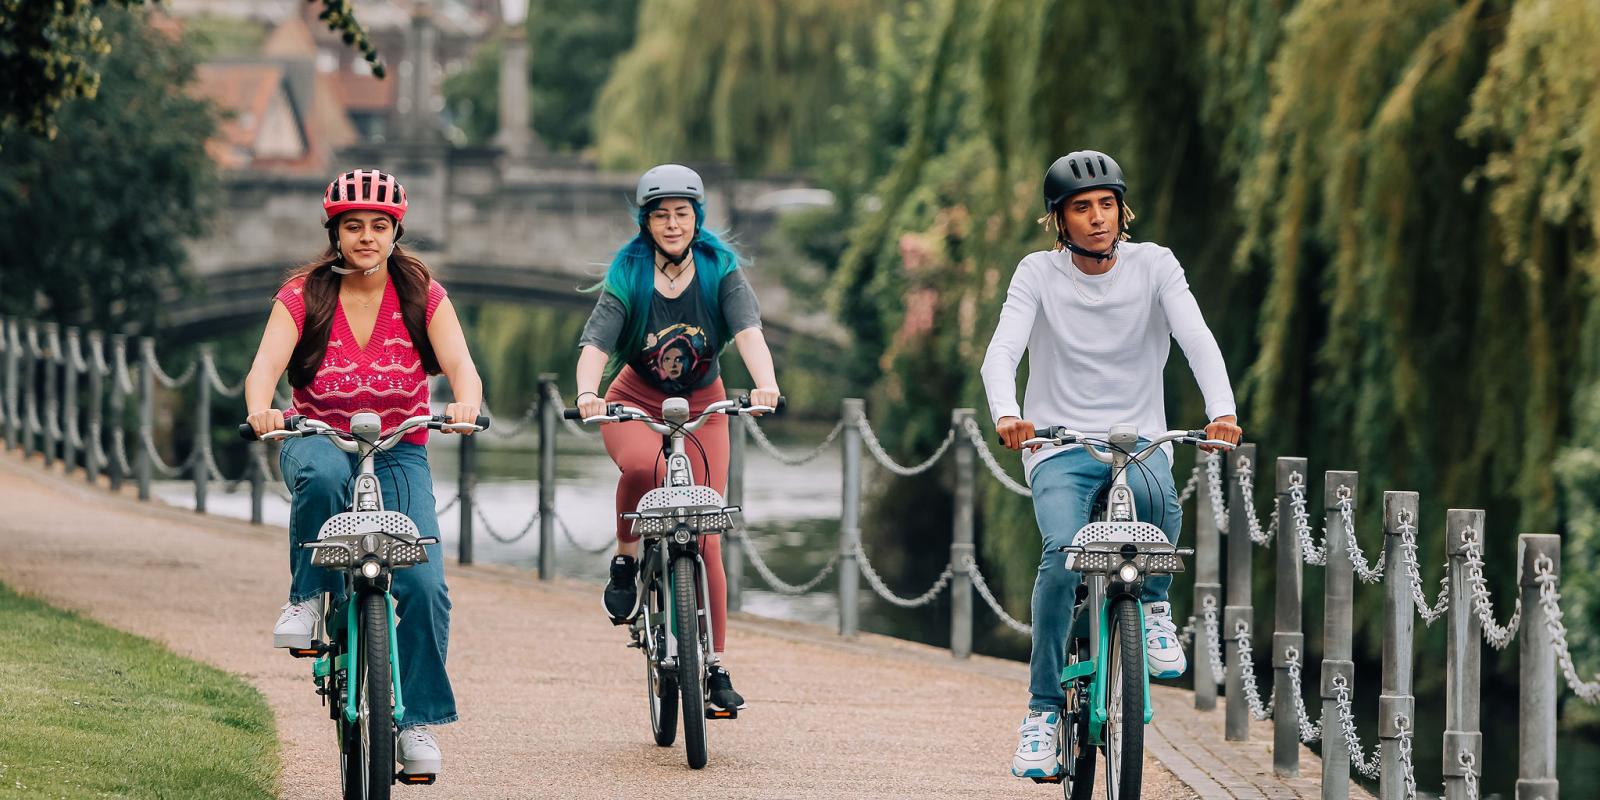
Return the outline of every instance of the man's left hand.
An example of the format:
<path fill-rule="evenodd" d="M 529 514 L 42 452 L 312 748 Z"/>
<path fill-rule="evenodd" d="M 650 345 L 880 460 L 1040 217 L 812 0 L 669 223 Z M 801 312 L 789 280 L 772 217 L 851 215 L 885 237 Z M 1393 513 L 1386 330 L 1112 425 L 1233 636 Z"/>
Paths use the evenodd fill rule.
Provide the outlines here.
<path fill-rule="evenodd" d="M 1225 441 L 1236 446 L 1241 440 L 1244 431 L 1236 423 L 1236 417 L 1232 415 L 1220 416 L 1208 424 L 1205 430 L 1208 439 Z M 1215 452 L 1221 448 L 1201 446 L 1207 452 Z"/>

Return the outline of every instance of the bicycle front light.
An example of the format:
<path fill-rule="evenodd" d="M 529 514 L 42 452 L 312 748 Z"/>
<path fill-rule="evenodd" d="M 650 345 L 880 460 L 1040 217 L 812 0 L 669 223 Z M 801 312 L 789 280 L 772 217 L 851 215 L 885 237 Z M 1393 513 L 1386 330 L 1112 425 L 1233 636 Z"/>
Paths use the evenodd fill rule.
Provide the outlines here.
<path fill-rule="evenodd" d="M 375 559 L 369 559 L 362 562 L 360 569 L 361 574 L 368 579 L 374 579 L 378 577 L 381 571 L 381 564 Z"/>
<path fill-rule="evenodd" d="M 1126 584 L 1130 584 L 1139 579 L 1139 571 L 1136 565 L 1131 561 L 1122 563 L 1118 571 L 1118 576 L 1121 581 Z"/>

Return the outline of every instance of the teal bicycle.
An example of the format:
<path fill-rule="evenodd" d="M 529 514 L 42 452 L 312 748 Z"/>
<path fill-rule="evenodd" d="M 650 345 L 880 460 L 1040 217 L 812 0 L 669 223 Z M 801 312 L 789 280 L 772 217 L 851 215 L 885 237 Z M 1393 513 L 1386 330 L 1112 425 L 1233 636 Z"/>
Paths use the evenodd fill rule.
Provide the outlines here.
<path fill-rule="evenodd" d="M 1055 777 L 1033 779 L 1041 783 L 1061 783 L 1064 795 L 1071 800 L 1088 800 L 1093 796 L 1096 751 L 1104 755 L 1107 800 L 1138 800 L 1141 793 L 1144 726 L 1153 719 L 1146 665 L 1144 615 L 1140 595 L 1146 577 L 1183 571 L 1182 557 L 1194 554 L 1192 549 L 1174 547 L 1159 526 L 1137 520 L 1134 496 L 1126 478 L 1129 468 L 1143 468 L 1142 462 L 1167 442 L 1231 449 L 1231 443 L 1207 439 L 1204 431 L 1169 431 L 1140 449 L 1137 428 L 1121 424 L 1102 437 L 1058 427 L 1044 428 L 1023 447 L 1079 445 L 1097 460 L 1112 466 L 1112 478 L 1089 523 L 1075 534 L 1072 543 L 1059 549 L 1067 555 L 1066 568 L 1082 573 L 1084 580 L 1074 611 L 1074 621 L 1061 681 L 1065 695 L 1058 731 L 1062 768 Z"/>
<path fill-rule="evenodd" d="M 406 513 L 384 510 L 381 487 L 374 469 L 375 454 L 392 448 L 415 428 L 459 432 L 487 429 L 490 419 L 481 416 L 476 423 L 452 423 L 442 416 L 415 416 L 384 434 L 378 414 L 355 414 L 348 433 L 306 417 L 287 416 L 284 429 L 259 436 L 262 440 L 327 435 L 340 450 L 359 455 L 350 509 L 327 519 L 315 540 L 301 546 L 313 550 L 311 565 L 343 572 L 343 592 L 324 595 L 321 636 L 314 635 L 310 648 L 290 648 L 292 656 L 311 659 L 315 685 L 335 724 L 340 756 L 342 797 L 346 800 L 389 800 L 393 784 L 434 784 L 436 775 L 397 773 L 395 739 L 405 713 L 399 673 L 395 602 L 390 592 L 392 571 L 427 562 L 426 546 L 438 543 L 437 537 L 423 537 Z M 247 423 L 238 427 L 241 437 L 251 441 L 259 438 Z"/>

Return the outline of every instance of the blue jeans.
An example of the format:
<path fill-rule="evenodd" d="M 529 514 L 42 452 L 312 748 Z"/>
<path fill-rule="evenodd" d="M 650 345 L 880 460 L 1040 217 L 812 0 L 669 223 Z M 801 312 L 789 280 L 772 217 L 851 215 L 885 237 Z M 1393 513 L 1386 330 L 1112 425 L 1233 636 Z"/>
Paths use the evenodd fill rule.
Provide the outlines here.
<path fill-rule="evenodd" d="M 404 726 L 445 724 L 457 720 L 455 700 L 445 668 L 451 604 L 444 578 L 442 546 L 435 544 L 427 547 L 428 562 L 394 571 L 391 589 L 399 618 L 397 634 L 402 692 L 406 708 Z M 310 565 L 311 551 L 298 546 L 315 539 L 325 521 L 334 515 L 349 510 L 351 484 L 358 457 L 341 451 L 326 436 L 286 439 L 280 453 L 280 469 L 293 497 L 290 520 L 290 603 L 316 599 L 326 592 L 343 593 L 342 574 Z M 439 536 L 431 477 L 424 445 L 403 443 L 375 456 L 374 468 L 382 488 L 384 508 L 403 512 L 415 522 L 422 537 Z"/>
<path fill-rule="evenodd" d="M 1056 549 L 1069 544 L 1076 532 L 1089 522 L 1098 494 L 1111 483 L 1111 468 L 1080 448 L 1046 459 L 1037 465 L 1030 476 L 1035 515 L 1043 540 L 1043 550 L 1032 597 L 1033 638 L 1030 662 L 1030 710 L 1048 711 L 1061 708 L 1066 700 L 1060 684 L 1076 591 L 1083 580 L 1081 573 L 1065 569 L 1065 555 Z M 1169 540 L 1176 544 L 1181 530 L 1181 514 L 1170 463 L 1164 452 L 1156 451 L 1144 462 L 1149 471 L 1131 465 L 1126 477 L 1134 496 L 1138 520 L 1160 526 Z M 1141 599 L 1146 603 L 1166 600 L 1172 576 L 1159 574 L 1144 581 Z"/>

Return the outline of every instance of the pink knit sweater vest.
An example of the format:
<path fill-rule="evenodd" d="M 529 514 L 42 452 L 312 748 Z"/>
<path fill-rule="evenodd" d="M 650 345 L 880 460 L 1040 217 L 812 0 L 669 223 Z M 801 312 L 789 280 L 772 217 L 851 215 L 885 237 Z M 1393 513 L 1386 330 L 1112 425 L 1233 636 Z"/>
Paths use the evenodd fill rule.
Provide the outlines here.
<path fill-rule="evenodd" d="M 364 347 L 360 347 L 340 303 L 336 303 L 325 357 L 310 385 L 293 389 L 291 413 L 300 414 L 347 431 L 355 413 L 370 412 L 379 414 L 384 431 L 391 429 L 412 416 L 430 413 L 428 382 L 419 354 L 402 318 L 400 302 L 392 280 L 386 283 L 375 326 Z M 291 314 L 298 332 L 303 333 L 306 314 L 303 293 L 303 278 L 287 282 L 275 296 Z M 429 281 L 425 320 L 428 324 L 447 293 L 438 282 Z M 422 429 L 410 432 L 402 441 L 425 445 L 429 431 Z"/>

